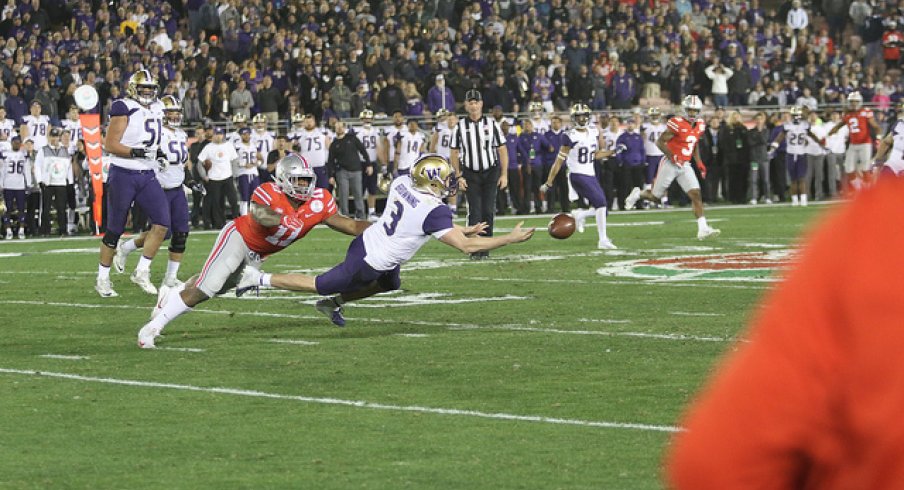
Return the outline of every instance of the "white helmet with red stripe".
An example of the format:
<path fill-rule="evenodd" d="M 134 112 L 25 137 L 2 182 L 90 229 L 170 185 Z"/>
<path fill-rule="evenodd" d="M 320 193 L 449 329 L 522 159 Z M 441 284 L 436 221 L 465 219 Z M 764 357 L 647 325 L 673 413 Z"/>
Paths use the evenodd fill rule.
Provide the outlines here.
<path fill-rule="evenodd" d="M 687 95 L 682 102 L 682 108 L 685 116 L 689 121 L 694 122 L 703 110 L 703 103 L 699 96 L 695 95 Z"/>
<path fill-rule="evenodd" d="M 306 201 L 311 198 L 316 188 L 316 175 L 311 166 L 304 157 L 294 153 L 290 153 L 277 162 L 275 177 L 275 182 L 282 192 L 291 198 L 300 201 Z"/>
<path fill-rule="evenodd" d="M 847 101 L 852 109 L 858 109 L 861 105 L 863 101 L 863 98 L 859 91 L 852 91 L 847 97 Z"/>

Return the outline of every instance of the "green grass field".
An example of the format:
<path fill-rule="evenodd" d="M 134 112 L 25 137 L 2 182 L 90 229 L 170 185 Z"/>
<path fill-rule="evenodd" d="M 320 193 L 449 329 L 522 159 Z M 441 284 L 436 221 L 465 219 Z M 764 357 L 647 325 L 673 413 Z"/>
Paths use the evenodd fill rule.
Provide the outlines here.
<path fill-rule="evenodd" d="M 597 252 L 595 227 L 561 242 L 540 231 L 529 242 L 495 251 L 491 261 L 475 262 L 434 240 L 403 271 L 403 291 L 347 306 L 348 327 L 337 329 L 312 309 L 314 297 L 272 291 L 255 298 L 217 297 L 170 324 L 153 352 L 136 348 L 136 335 L 155 301 L 119 274 L 112 277 L 120 298 L 102 299 L 93 292 L 97 238 L 0 242 L 0 488 L 430 488 L 659 489 L 662 456 L 683 409 L 713 365 L 744 326 L 770 285 L 771 264 L 790 259 L 785 254 L 828 208 L 763 207 L 710 209 L 708 216 L 724 233 L 713 241 L 697 242 L 691 211 L 612 213 L 609 234 L 621 250 Z M 266 262 L 264 270 L 320 272 L 340 261 L 350 238 L 326 229 L 320 229 Z M 214 234 L 193 234 L 180 277 L 197 272 L 214 242 Z M 166 261 L 160 255 L 153 268 L 155 283 L 161 280 Z M 544 227 L 549 218 L 528 218 L 527 224 Z M 516 221 L 504 217 L 497 226 L 510 229 Z M 662 260 L 699 255 L 708 259 Z"/>

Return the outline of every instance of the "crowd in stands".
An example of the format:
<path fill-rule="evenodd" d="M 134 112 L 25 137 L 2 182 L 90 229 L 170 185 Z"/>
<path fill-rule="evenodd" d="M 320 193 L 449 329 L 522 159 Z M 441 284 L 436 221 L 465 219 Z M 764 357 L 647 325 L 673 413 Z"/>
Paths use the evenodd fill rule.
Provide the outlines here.
<path fill-rule="evenodd" d="M 161 84 L 160 95 L 175 94 L 183 103 L 185 125 L 228 124 L 235 115 L 264 115 L 272 128 L 298 114 L 313 115 L 320 125 L 358 115 L 363 109 L 373 109 L 378 119 L 396 113 L 428 120 L 440 109 L 460 112 L 466 90 L 481 89 L 486 107 L 508 114 L 527 112 L 531 103 L 539 103 L 547 113 L 565 111 L 572 103 L 587 103 L 595 112 L 628 111 L 639 106 L 662 106 L 665 114 L 687 94 L 701 94 L 709 107 L 762 106 L 770 129 L 781 120 L 775 109 L 796 104 L 815 109 L 842 105 L 848 93 L 859 91 L 885 128 L 904 92 L 900 77 L 904 5 L 880 0 L 792 0 L 766 7 L 758 0 L 674 0 L 669 2 L 628 0 L 400 0 L 396 1 L 320 0 L 154 0 L 128 1 L 9 0 L 2 8 L 0 59 L 0 104 L 17 129 L 35 100 L 54 126 L 59 124 L 72 107 L 75 87 L 91 83 L 101 96 L 97 110 L 105 121 L 112 100 L 122 96 L 129 76 L 140 68 L 148 68 Z M 752 193 L 748 189 L 732 200 L 747 201 Z M 718 192 L 709 199 L 728 198 L 728 192 Z"/>

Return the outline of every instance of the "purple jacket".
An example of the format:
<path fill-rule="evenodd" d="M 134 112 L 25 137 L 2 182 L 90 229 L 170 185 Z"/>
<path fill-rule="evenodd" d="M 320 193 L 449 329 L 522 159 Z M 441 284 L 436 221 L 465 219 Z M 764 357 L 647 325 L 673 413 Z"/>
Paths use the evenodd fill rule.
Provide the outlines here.
<path fill-rule="evenodd" d="M 627 73 L 624 76 L 616 74 L 612 79 L 611 84 L 613 96 L 614 100 L 628 101 L 632 100 L 636 94 L 636 82 L 633 76 Z"/>
<path fill-rule="evenodd" d="M 455 112 L 455 100 L 451 89 L 446 85 L 442 91 L 438 86 L 435 85 L 428 90 L 427 101 L 427 105 L 431 113 L 436 113 L 439 109 L 444 108 L 449 111 Z"/>
<path fill-rule="evenodd" d="M 550 129 L 544 133 L 544 137 L 551 147 L 551 150 L 543 153 L 543 157 L 544 165 L 551 167 L 554 163 L 559 151 L 563 145 L 564 138 L 566 137 L 566 133 L 563 129 L 556 133 Z"/>
<path fill-rule="evenodd" d="M 618 159 L 623 166 L 638 166 L 644 163 L 645 159 L 645 152 L 642 137 L 639 132 L 630 132 L 626 131 L 618 137 L 616 144 L 616 148 L 625 147 L 618 155 Z"/>

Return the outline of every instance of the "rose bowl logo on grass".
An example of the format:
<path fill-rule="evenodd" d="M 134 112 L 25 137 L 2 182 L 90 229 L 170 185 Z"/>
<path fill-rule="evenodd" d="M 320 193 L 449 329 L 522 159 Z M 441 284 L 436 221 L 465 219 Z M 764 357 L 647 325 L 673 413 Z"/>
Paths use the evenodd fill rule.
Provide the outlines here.
<path fill-rule="evenodd" d="M 773 281 L 778 279 L 777 273 L 789 265 L 792 258 L 790 250 L 773 250 L 762 252 L 751 252 L 670 257 L 651 259 L 643 259 L 613 262 L 597 270 L 598 274 L 606 276 L 625 277 L 665 281 L 706 280 L 725 281 Z"/>

